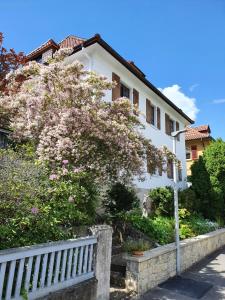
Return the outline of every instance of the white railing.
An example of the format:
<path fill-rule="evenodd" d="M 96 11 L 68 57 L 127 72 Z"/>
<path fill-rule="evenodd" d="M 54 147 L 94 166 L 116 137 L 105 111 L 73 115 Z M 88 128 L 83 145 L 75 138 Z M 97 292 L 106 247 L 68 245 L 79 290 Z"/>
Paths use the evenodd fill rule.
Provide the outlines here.
<path fill-rule="evenodd" d="M 25 294 L 29 299 L 36 299 L 44 296 L 51 292 L 62 289 L 91 278 L 94 277 L 94 249 L 97 239 L 95 236 L 91 236 L 83 238 L 58 242 L 54 242 L 38 245 L 4 250 L 0 251 L 0 299 L 10 300 L 11 299 L 24 299 Z"/>

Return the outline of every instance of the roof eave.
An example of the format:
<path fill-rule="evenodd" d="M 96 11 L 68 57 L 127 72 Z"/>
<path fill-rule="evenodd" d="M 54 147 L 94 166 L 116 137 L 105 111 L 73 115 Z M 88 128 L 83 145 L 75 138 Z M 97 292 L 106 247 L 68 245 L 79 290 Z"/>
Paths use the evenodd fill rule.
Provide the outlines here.
<path fill-rule="evenodd" d="M 86 47 L 85 48 L 94 44 L 94 43 L 98 43 L 99 44 L 122 64 L 132 73 L 147 86 L 153 91 L 169 105 L 175 110 L 191 124 L 194 124 L 194 121 L 190 118 L 180 109 L 170 100 L 159 90 L 149 81 L 139 73 L 117 52 L 108 44 L 103 40 L 99 34 L 96 34 L 96 35 L 85 41 L 80 45 L 74 47 L 74 50 L 71 55 L 79 51 L 84 47 Z"/>

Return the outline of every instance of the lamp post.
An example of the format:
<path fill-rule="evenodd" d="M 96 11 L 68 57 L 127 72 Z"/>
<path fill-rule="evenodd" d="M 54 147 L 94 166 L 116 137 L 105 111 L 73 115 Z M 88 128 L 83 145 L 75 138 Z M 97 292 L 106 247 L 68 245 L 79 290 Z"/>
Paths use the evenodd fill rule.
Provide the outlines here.
<path fill-rule="evenodd" d="M 175 225 L 175 229 L 176 249 L 176 272 L 177 276 L 179 276 L 181 272 L 180 252 L 180 247 L 179 228 L 179 222 L 178 203 L 178 188 L 177 183 L 178 185 L 177 166 L 175 158 L 173 161 L 173 175 L 174 181 L 174 209 Z M 171 135 L 173 138 L 173 153 L 176 157 L 176 145 L 177 137 L 182 133 L 186 132 L 186 128 L 182 130 L 176 131 L 171 133 Z"/>

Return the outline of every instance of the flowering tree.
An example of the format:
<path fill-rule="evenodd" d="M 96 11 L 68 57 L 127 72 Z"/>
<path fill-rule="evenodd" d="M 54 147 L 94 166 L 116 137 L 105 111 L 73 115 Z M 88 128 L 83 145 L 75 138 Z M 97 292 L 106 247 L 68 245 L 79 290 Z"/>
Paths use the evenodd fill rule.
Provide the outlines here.
<path fill-rule="evenodd" d="M 52 171 L 51 179 L 56 179 L 60 174 L 64 175 L 68 172 L 88 171 L 93 173 L 95 178 L 99 178 L 105 182 L 109 180 L 127 179 L 134 175 L 143 175 L 146 158 L 153 170 L 163 164 L 165 156 L 164 152 L 154 147 L 141 133 L 143 127 L 136 115 L 133 114 L 129 100 L 124 98 L 109 103 L 103 100 L 105 91 L 112 88 L 112 84 L 104 77 L 91 72 L 85 71 L 79 62 L 67 63 L 65 57 L 70 53 L 70 49 L 58 50 L 53 60 L 49 61 L 48 66 L 40 64 L 34 61 L 8 75 L 7 79 L 12 90 L 18 89 L 18 75 L 26 79 L 19 88 L 16 94 L 10 91 L 7 95 L 0 97 L 0 107 L 9 117 L 11 121 L 10 125 L 13 132 L 13 137 L 21 141 L 28 140 L 34 141 L 39 160 L 48 164 Z"/>
<path fill-rule="evenodd" d="M 0 95 L 3 94 L 7 93 L 9 88 L 7 78 L 6 80 L 6 75 L 12 70 L 16 70 L 19 66 L 23 65 L 25 61 L 25 57 L 23 53 L 22 52 L 16 53 L 14 49 L 10 49 L 9 51 L 5 48 L 3 46 L 3 35 L 0 31 Z M 7 124 L 7 120 L 3 117 L 0 110 L 0 124 L 1 126 L 5 126 Z M 23 79 L 21 76 L 16 78 L 16 79 L 18 83 L 22 83 Z"/>

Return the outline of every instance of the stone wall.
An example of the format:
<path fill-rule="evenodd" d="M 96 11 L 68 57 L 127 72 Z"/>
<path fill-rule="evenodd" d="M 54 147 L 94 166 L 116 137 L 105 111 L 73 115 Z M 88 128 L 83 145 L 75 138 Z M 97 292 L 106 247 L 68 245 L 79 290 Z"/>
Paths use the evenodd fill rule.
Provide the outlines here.
<path fill-rule="evenodd" d="M 53 292 L 46 296 L 38 299 L 39 300 L 96 300 L 97 284 L 97 279 L 93 278 L 91 279 L 83 282 L 79 284 L 74 285 L 68 288 L 63 289 L 55 292 Z"/>
<path fill-rule="evenodd" d="M 145 252 L 143 257 L 125 256 L 127 262 L 126 283 L 127 289 L 135 291 L 139 295 L 143 294 L 148 290 L 155 287 L 159 284 L 176 275 L 176 250 L 175 243 L 165 245 Z M 181 241 L 181 270 L 184 271 L 211 253 L 225 245 L 225 229 L 221 229 L 210 233 Z"/>

